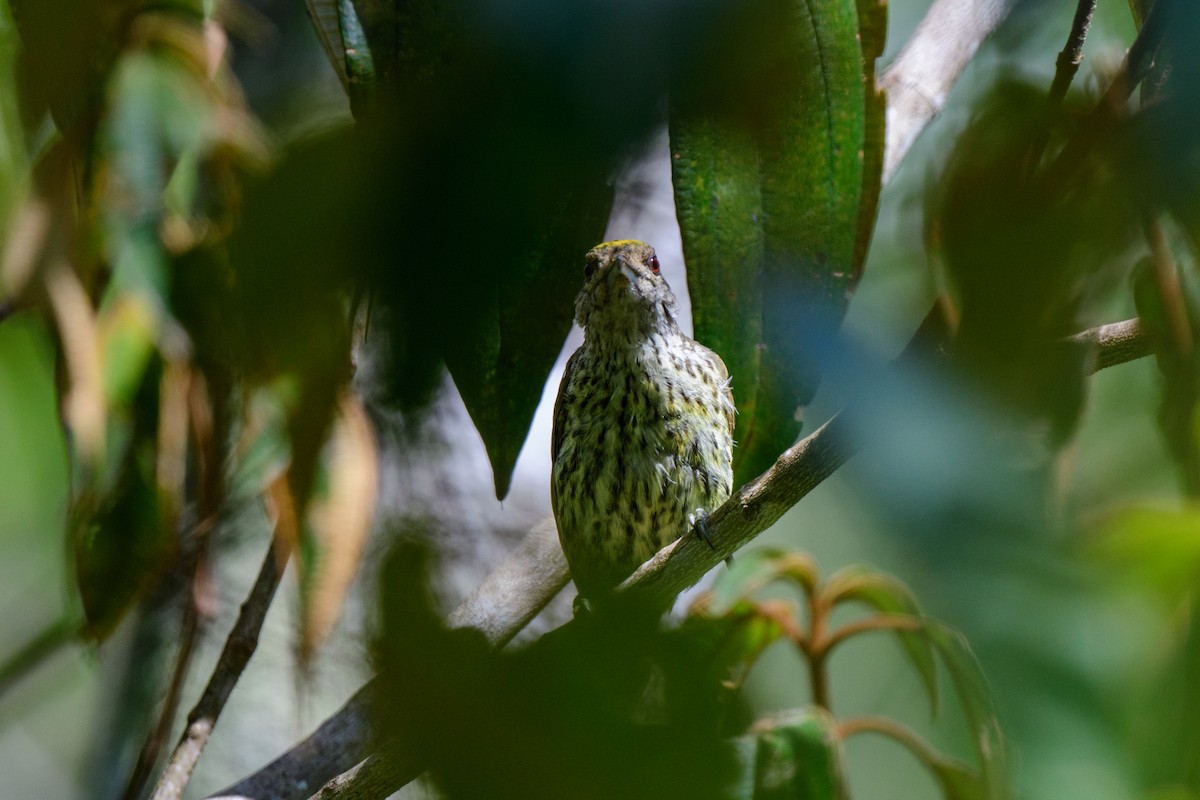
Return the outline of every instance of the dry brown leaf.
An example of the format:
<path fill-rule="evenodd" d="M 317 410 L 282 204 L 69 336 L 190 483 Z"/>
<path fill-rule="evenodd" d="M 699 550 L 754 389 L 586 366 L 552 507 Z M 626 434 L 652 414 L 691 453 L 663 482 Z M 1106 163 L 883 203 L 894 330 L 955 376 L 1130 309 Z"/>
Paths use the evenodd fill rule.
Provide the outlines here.
<path fill-rule="evenodd" d="M 307 514 L 307 522 L 314 546 L 310 574 L 303 576 L 303 626 L 300 651 L 302 661 L 308 662 L 324 640 L 337 620 L 346 594 L 356 575 L 372 526 L 378 479 L 378 456 L 373 428 L 360 403 L 349 391 L 345 391 L 339 401 L 338 413 L 326 448 L 325 470 L 328 476 L 327 486 L 313 495 Z"/>

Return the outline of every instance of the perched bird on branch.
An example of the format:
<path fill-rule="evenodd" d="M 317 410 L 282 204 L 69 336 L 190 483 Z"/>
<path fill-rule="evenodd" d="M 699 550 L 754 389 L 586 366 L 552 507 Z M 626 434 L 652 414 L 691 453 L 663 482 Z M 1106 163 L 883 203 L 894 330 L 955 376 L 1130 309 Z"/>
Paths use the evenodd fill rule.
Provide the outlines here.
<path fill-rule="evenodd" d="M 728 372 L 720 357 L 679 330 L 677 301 L 661 273 L 654 248 L 640 241 L 624 240 L 601 243 L 586 254 L 583 288 L 576 301 L 576 320 L 585 330 L 585 341 L 569 360 L 556 398 L 552 443 L 552 504 L 562 546 L 581 597 L 599 600 L 659 549 L 693 529 L 706 538 L 705 517 L 730 497 L 732 485 L 732 434 L 735 411 Z"/>

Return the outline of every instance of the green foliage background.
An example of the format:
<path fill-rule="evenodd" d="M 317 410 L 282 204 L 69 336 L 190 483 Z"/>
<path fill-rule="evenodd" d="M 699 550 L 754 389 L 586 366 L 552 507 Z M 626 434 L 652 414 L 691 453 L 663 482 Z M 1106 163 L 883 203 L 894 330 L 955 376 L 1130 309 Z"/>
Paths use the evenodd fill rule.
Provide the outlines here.
<path fill-rule="evenodd" d="M 1173 512 L 1184 507 L 1157 419 L 1162 380 L 1151 358 L 1103 371 L 1090 379 L 1079 427 L 1060 463 L 1037 470 L 1012 468 L 1027 452 L 989 440 L 995 405 L 955 379 L 886 376 L 878 364 L 898 352 L 936 293 L 924 246 L 926 189 L 998 72 L 1017 73 L 1040 87 L 1048 84 L 1072 11 L 1068 4 L 1027 3 L 975 60 L 945 113 L 921 141 L 882 196 L 875 237 L 845 324 L 848 341 L 804 419 L 821 420 L 848 399 L 870 395 L 860 411 L 877 443 L 791 511 L 764 540 L 810 550 L 826 573 L 848 563 L 867 562 L 902 577 L 930 614 L 963 630 L 983 663 L 1010 746 L 1020 794 L 1031 798 L 1195 797 L 1200 786 L 1200 743 L 1190 722 L 1200 710 L 1194 607 L 1194 551 L 1175 556 L 1176 572 L 1152 569 L 1157 551 L 1198 530 Z M 0 655 L 79 610 L 64 548 L 68 455 L 56 410 L 51 332 L 31 315 L 19 314 L 0 324 L 0 604 L 4 611 Z M 112 725 L 104 667 L 113 650 L 70 647 L 0 701 L 0 772 L 13 796 L 96 797 L 91 741 Z M 963 722 L 950 711 L 931 724 L 917 675 L 907 672 L 893 641 L 882 637 L 849 644 L 835 659 L 833 705 L 838 714 L 877 713 L 908 721 L 950 753 L 969 758 Z M 858 737 L 847 745 L 852 787 L 857 798 L 936 797 L 934 780 L 887 741 Z M 7 220 L 26 159 L 11 77 L 15 35 L 6 3 L 0 3 L 0 215 Z M 747 689 L 756 712 L 807 705 L 808 689 L 795 653 L 773 647 L 754 668 Z M 1087 65 L 1103 65 L 1133 38 L 1133 28 L 1123 4 L 1101 3 L 1085 52 Z M 462 383 L 475 409 L 499 410 L 490 421 L 475 414 L 479 428 L 511 423 L 505 390 Z M 889 55 L 905 40 L 922 9 L 895 4 L 890 10 Z M 1103 321 L 1134 316 L 1133 300 L 1124 285 L 1099 298 Z M 497 231 L 490 231 L 485 246 L 465 246 L 447 259 L 490 267 Z M 507 285 L 488 285 L 495 293 L 467 299 L 470 319 L 488 321 Z M 1148 505 L 1166 510 L 1168 521 L 1123 511 Z M 453 340 L 445 358 L 451 370 L 479 353 L 454 353 Z M 295 168 L 302 179 L 320 174 L 318 157 Z M 1180 536 L 1154 538 L 1157 524 L 1181 526 Z M 292 242 L 297 260 L 317 259 L 301 242 Z M 436 264 L 441 252 L 434 242 L 418 254 Z M 416 374 L 435 371 L 418 357 L 406 363 Z M 491 458 L 511 468 L 517 452 L 510 449 Z M 441 331 L 446 322 L 417 315 L 420 324 Z M 358 198 L 335 195 L 344 215 Z M 334 161 L 328 172 L 362 167 Z M 567 278 L 557 294 L 572 294 Z M 529 397 L 512 401 L 528 411 Z"/>

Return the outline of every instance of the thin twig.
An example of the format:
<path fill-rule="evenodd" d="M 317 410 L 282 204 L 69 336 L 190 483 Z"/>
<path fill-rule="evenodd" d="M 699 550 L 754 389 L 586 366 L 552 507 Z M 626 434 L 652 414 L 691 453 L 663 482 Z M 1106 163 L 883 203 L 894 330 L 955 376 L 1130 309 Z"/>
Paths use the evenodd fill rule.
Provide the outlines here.
<path fill-rule="evenodd" d="M 195 606 L 189 599 L 184 605 L 181 627 L 181 643 L 166 695 L 159 712 L 158 721 L 143 744 L 121 800 L 136 800 L 141 797 L 173 725 L 182 695 L 183 686 L 186 680 L 199 633 L 199 621 Z"/>
<path fill-rule="evenodd" d="M 328 782 L 313 798 L 313 800 L 376 800 L 393 792 L 396 786 L 400 785 L 401 779 L 397 772 L 397 765 L 389 759 L 373 755 L 354 768 Z"/>
<path fill-rule="evenodd" d="M 262 625 L 282 575 L 281 561 L 287 556 L 272 541 L 255 583 L 241 610 L 204 692 L 189 716 L 187 726 L 152 795 L 152 800 L 180 800 L 197 762 L 230 695 L 256 648 Z"/>
<path fill-rule="evenodd" d="M 1154 352 L 1154 345 L 1137 318 L 1108 324 L 1092 328 L 1071 337 L 1072 341 L 1091 344 L 1095 346 L 1096 357 L 1091 369 L 1094 372 L 1148 356 Z"/>
<path fill-rule="evenodd" d="M 1082 62 L 1082 51 L 1096 6 L 1096 0 L 1079 0 L 1066 44 L 1056 59 L 1056 71 L 1049 93 L 1049 101 L 1052 106 L 1058 106 L 1065 97 L 1068 89 Z"/>
<path fill-rule="evenodd" d="M 1149 71 L 1167 28 L 1173 0 L 1156 0 L 1128 51 L 1120 69 L 1105 91 L 1091 113 L 1091 118 L 1067 144 L 1047 170 L 1046 179 L 1050 185 L 1065 184 L 1097 142 L 1102 133 L 1110 127 L 1109 123 L 1121 114 L 1130 95 Z"/>

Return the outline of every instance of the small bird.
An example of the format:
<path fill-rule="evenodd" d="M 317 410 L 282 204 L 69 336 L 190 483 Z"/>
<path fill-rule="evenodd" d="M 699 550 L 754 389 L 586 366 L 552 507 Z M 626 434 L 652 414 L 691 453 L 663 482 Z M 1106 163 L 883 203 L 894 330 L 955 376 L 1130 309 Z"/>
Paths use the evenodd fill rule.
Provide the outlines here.
<path fill-rule="evenodd" d="M 731 496 L 734 410 L 729 374 L 721 358 L 679 330 L 677 301 L 661 273 L 655 250 L 641 241 L 623 240 L 602 243 L 585 254 L 584 285 L 576 301 L 576 320 L 585 332 L 584 342 L 568 361 L 556 400 L 553 425 L 551 499 L 561 543 L 581 598 L 602 599 L 655 552 L 695 528 L 703 537 L 705 517 Z"/>

